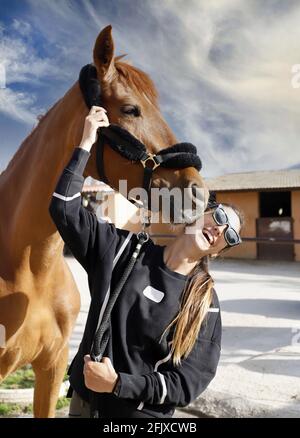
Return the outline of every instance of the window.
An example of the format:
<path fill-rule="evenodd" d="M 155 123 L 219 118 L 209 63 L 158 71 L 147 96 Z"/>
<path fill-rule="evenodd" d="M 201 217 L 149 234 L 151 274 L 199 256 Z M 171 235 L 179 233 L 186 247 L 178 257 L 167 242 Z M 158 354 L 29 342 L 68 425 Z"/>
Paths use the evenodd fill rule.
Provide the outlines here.
<path fill-rule="evenodd" d="M 260 208 L 260 217 L 291 217 L 291 191 L 271 191 L 269 192 L 259 192 Z"/>

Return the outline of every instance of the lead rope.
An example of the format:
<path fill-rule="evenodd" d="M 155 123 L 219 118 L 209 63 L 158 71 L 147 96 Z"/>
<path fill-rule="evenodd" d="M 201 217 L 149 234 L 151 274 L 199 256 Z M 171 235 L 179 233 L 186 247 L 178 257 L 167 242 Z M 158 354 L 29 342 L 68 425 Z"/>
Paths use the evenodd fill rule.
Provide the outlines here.
<path fill-rule="evenodd" d="M 137 234 L 138 241 L 134 251 L 119 281 L 111 294 L 107 305 L 105 309 L 101 323 L 95 334 L 90 355 L 92 360 L 96 362 L 101 362 L 104 353 L 110 336 L 110 324 L 111 312 L 115 303 L 127 280 L 135 264 L 143 244 L 149 240 L 149 236 L 147 232 L 146 234 L 145 227 L 150 224 L 145 222 L 144 210 L 142 216 L 142 231 Z M 97 393 L 93 391 L 90 391 L 90 418 L 99 418 L 98 404 L 97 401 Z"/>

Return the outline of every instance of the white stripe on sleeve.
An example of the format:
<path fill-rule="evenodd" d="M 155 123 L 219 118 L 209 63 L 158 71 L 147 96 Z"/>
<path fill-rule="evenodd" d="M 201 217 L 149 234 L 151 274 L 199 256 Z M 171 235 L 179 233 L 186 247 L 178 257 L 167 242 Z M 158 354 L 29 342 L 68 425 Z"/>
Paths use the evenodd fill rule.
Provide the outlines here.
<path fill-rule="evenodd" d="M 163 391 L 162 392 L 162 396 L 160 400 L 159 404 L 163 404 L 167 395 L 167 388 L 164 375 L 158 372 L 158 376 L 159 375 L 162 386 Z"/>
<path fill-rule="evenodd" d="M 79 192 L 72 196 L 67 197 L 62 195 L 55 192 L 54 192 L 52 196 L 56 197 L 64 201 L 70 201 L 82 195 L 81 194 L 80 192 Z"/>

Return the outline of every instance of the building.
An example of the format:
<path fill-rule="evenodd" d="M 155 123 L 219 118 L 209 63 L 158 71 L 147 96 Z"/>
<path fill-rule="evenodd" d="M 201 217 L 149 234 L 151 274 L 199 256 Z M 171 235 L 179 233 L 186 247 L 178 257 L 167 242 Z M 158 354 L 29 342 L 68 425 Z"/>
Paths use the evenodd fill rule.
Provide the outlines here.
<path fill-rule="evenodd" d="M 245 244 L 231 250 L 228 256 L 232 257 L 254 259 L 285 260 L 293 260 L 300 261 L 300 169 L 293 170 L 248 172 L 230 174 L 207 180 L 209 189 L 216 192 L 216 198 L 218 202 L 225 202 L 234 204 L 244 212 L 245 220 L 245 226 L 242 235 Z"/>

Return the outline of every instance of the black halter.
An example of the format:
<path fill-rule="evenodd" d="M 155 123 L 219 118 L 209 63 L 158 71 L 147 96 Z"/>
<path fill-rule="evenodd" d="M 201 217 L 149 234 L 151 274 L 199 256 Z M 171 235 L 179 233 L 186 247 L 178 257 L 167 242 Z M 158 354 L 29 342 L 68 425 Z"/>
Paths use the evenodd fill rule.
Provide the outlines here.
<path fill-rule="evenodd" d="M 176 169 L 190 167 L 194 167 L 199 171 L 202 165 L 195 146 L 190 143 L 179 143 L 162 150 L 156 154 L 152 154 L 147 151 L 145 145 L 142 143 L 127 130 L 118 125 L 110 124 L 109 127 L 105 127 L 99 128 L 101 133 L 98 138 L 97 149 L 97 169 L 101 180 L 108 183 L 104 170 L 104 165 L 103 154 L 104 144 L 108 144 L 114 150 L 119 153 L 124 157 L 134 162 L 141 162 L 144 168 L 143 186 L 149 196 L 153 171 L 159 166 Z M 81 68 L 79 79 L 79 85 L 88 109 L 94 105 L 101 106 L 101 88 L 100 83 L 97 77 L 97 70 L 93 64 L 88 64 Z"/>

